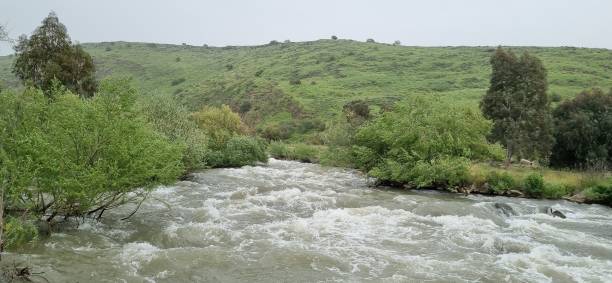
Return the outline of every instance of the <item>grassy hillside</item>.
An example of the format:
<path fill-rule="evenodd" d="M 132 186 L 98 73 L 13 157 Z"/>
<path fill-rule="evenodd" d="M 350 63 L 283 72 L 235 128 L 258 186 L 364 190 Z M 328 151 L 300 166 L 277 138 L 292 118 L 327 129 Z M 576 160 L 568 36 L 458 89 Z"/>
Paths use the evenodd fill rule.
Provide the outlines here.
<path fill-rule="evenodd" d="M 133 77 L 144 92 L 169 92 L 177 95 L 194 110 L 205 104 L 230 104 L 235 110 L 240 111 L 252 126 L 294 120 L 300 121 L 317 119 L 325 121 L 339 111 L 346 102 L 362 98 L 375 105 L 384 106 L 404 97 L 418 93 L 444 96 L 456 102 L 475 106 L 487 87 L 490 72 L 489 57 L 495 48 L 490 47 L 412 47 L 341 40 L 320 40 L 312 42 L 270 44 L 262 46 L 220 48 L 120 42 L 84 44 L 85 49 L 93 56 L 97 66 L 97 76 L 101 78 L 111 75 L 125 75 Z M 518 53 L 526 50 L 542 59 L 549 72 L 550 93 L 556 93 L 565 98 L 570 97 L 586 87 L 612 88 L 612 50 L 564 47 L 555 48 L 518 47 L 510 49 Z M 18 85 L 10 71 L 12 57 L 0 57 L 0 80 L 6 85 Z"/>

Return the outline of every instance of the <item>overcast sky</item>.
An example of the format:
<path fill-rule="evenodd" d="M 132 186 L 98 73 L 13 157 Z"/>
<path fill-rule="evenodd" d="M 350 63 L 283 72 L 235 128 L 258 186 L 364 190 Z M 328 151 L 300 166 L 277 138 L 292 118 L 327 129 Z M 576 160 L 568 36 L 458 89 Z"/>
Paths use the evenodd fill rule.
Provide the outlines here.
<path fill-rule="evenodd" d="M 205 44 L 217 46 L 262 44 L 274 40 L 304 41 L 325 38 L 335 35 L 341 38 L 360 40 L 371 38 L 381 42 L 391 42 L 399 40 L 406 45 L 432 46 L 465 45 L 519 45 L 596 47 L 612 49 L 612 0 L 602 0 L 403 0 L 303 0 L 299 1 L 281 0 L 222 0 L 216 1 L 196 0 L 0 0 L 0 23 L 7 26 L 10 34 L 14 38 L 21 34 L 30 34 L 52 9 L 66 26 L 73 40 L 81 42 L 130 41 L 201 45 Z M 11 49 L 4 45 L 0 49 L 0 54 L 12 53 Z"/>

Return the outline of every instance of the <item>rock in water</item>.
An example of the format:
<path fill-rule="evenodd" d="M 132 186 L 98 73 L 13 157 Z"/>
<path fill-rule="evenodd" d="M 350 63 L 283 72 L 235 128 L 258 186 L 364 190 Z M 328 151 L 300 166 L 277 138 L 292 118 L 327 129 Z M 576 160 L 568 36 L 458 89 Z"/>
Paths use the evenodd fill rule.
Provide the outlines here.
<path fill-rule="evenodd" d="M 564 214 L 558 210 L 554 209 L 550 207 L 548 207 L 547 210 L 547 214 L 552 215 L 554 217 L 558 217 L 564 219 L 567 217 Z"/>
<path fill-rule="evenodd" d="M 494 206 L 497 209 L 501 211 L 504 215 L 509 216 L 517 215 L 517 214 L 511 206 L 507 204 L 503 203 L 495 203 Z"/>

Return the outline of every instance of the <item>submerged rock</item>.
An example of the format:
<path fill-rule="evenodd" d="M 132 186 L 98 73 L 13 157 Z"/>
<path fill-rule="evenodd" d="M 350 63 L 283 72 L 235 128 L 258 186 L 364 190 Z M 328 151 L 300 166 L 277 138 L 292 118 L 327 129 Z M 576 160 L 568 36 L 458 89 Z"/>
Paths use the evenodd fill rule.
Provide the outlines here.
<path fill-rule="evenodd" d="M 566 217 L 563 213 L 558 210 L 555 209 L 551 207 L 549 207 L 546 209 L 546 213 L 554 217 L 558 217 L 563 219 L 567 218 Z"/>
<path fill-rule="evenodd" d="M 495 202 L 494 207 L 503 213 L 504 215 L 509 216 L 518 215 L 510 205 L 503 203 L 496 203 Z"/>

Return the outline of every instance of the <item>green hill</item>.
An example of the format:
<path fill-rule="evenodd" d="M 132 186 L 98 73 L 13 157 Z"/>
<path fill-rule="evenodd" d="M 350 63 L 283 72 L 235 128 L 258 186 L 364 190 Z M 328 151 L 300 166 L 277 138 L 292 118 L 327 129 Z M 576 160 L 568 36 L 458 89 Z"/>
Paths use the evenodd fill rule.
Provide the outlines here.
<path fill-rule="evenodd" d="M 251 126 L 292 121 L 298 129 L 307 120 L 304 132 L 330 118 L 349 101 L 363 99 L 378 107 L 384 107 L 401 98 L 415 94 L 439 95 L 456 102 L 475 106 L 488 85 L 490 68 L 489 59 L 494 47 L 414 47 L 341 40 L 320 40 L 312 42 L 282 43 L 243 47 L 200 47 L 196 46 L 117 42 L 84 44 L 85 49 L 92 55 L 96 63 L 98 77 L 124 75 L 131 76 L 144 93 L 155 92 L 173 93 L 178 96 L 193 110 L 204 104 L 228 104 L 242 115 Z M 553 48 L 527 47 L 512 47 L 514 52 L 528 51 L 542 59 L 549 72 L 550 92 L 567 98 L 586 88 L 597 87 L 607 89 L 612 87 L 612 50 L 565 47 Z M 12 56 L 0 57 L 0 83 L 16 87 L 18 83 L 10 71 Z"/>

